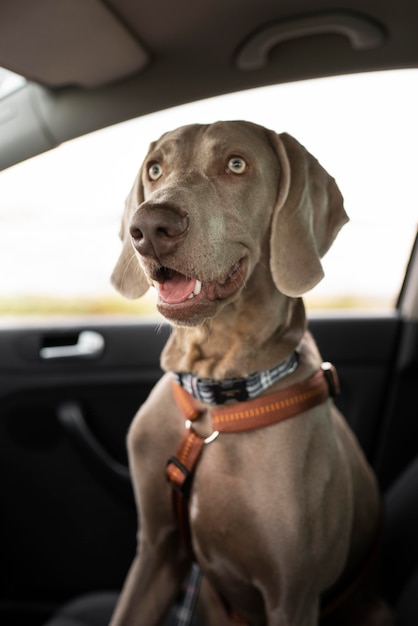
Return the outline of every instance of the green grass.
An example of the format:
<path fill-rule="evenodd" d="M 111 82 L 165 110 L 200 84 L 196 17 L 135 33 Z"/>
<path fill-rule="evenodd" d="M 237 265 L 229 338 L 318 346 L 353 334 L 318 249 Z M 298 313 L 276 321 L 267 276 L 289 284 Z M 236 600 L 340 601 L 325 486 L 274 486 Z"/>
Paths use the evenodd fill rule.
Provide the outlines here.
<path fill-rule="evenodd" d="M 151 316 L 157 314 L 155 302 L 152 298 L 144 298 L 132 301 L 117 297 L 75 298 L 58 298 L 38 296 L 28 296 L 26 297 L 18 297 L 0 298 L 0 316 L 59 316 L 63 315 L 76 316 L 130 315 L 139 316 Z M 305 303 L 308 310 L 379 310 L 388 310 L 393 307 L 393 303 L 383 299 L 363 298 L 351 295 L 332 297 L 313 298 L 308 295 L 305 299 Z"/>
<path fill-rule="evenodd" d="M 307 310 L 348 310 L 352 311 L 356 310 L 367 311 L 387 311 L 394 308 L 395 303 L 388 298 L 368 297 L 364 297 L 351 294 L 325 297 L 326 296 L 317 296 L 313 297 L 308 294 L 304 299 Z"/>
<path fill-rule="evenodd" d="M 29 296 L 27 297 L 0 298 L 0 316 L 4 316 L 59 315 L 118 315 L 120 314 L 142 316 L 140 315 L 151 315 L 155 313 L 155 304 L 146 299 L 142 300 L 133 301 L 110 297 L 100 298 L 58 298 L 35 296 Z"/>

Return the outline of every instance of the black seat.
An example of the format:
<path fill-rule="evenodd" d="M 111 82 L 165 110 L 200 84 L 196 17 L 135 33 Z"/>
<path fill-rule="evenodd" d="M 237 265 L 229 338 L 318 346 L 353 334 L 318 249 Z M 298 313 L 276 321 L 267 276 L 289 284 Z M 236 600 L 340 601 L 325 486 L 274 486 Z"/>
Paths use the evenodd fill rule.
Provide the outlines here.
<path fill-rule="evenodd" d="M 113 591 L 88 594 L 80 597 L 66 604 L 59 609 L 44 626 L 108 626 L 118 599 L 118 593 Z M 196 597 L 193 591 L 199 583 L 199 568 L 193 564 L 190 574 L 176 603 L 173 606 L 165 620 L 163 626 L 176 626 L 180 624 L 189 624 L 189 620 Z M 194 615 L 190 626 L 200 626 L 197 619 Z"/>
<path fill-rule="evenodd" d="M 385 595 L 391 605 L 396 607 L 397 621 L 397 626 L 416 626 L 418 622 L 418 459 L 416 459 L 405 471 L 390 489 L 386 496 L 386 529 L 383 559 L 383 587 Z"/>
<path fill-rule="evenodd" d="M 118 593 L 109 591 L 89 594 L 80 597 L 66 604 L 61 608 L 52 617 L 44 626 L 108 626 L 118 598 Z M 176 626 L 181 622 L 179 616 L 182 609 L 177 605 L 173 607 L 165 621 L 163 626 Z M 194 617 L 192 626 L 199 626 L 197 621 Z"/>
<path fill-rule="evenodd" d="M 100 592 L 102 593 L 90 594 L 78 598 L 62 607 L 44 626 L 107 626 L 109 623 L 118 598 L 118 592 Z"/>

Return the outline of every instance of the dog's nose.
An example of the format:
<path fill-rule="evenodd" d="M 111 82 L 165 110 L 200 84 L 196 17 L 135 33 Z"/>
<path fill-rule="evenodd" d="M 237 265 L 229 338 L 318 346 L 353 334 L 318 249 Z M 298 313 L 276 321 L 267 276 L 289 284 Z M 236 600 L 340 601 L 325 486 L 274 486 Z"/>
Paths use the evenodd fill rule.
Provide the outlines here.
<path fill-rule="evenodd" d="M 160 259 L 166 255 L 173 252 L 187 233 L 189 225 L 188 213 L 175 207 L 160 205 L 143 205 L 136 213 L 133 218 L 130 227 L 130 232 L 135 249 L 143 256 L 149 256 Z"/>

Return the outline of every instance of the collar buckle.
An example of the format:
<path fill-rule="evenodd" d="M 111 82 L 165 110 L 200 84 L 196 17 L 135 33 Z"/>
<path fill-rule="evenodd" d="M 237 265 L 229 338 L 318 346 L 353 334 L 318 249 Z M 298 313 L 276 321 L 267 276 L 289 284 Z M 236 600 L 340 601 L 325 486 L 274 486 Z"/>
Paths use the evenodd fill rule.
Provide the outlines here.
<path fill-rule="evenodd" d="M 231 401 L 238 402 L 243 402 L 249 399 L 249 396 L 245 379 L 232 379 L 228 380 L 224 380 L 221 382 L 212 382 L 212 387 L 214 398 L 216 404 L 224 404 Z"/>

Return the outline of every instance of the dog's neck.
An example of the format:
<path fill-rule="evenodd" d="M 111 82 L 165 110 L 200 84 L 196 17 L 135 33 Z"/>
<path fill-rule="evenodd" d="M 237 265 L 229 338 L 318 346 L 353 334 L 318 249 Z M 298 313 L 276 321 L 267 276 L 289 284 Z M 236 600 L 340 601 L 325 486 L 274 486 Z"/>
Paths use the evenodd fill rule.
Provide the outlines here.
<path fill-rule="evenodd" d="M 215 317 L 198 326 L 192 327 L 175 327 L 163 351 L 161 362 L 164 371 L 187 372 L 201 378 L 209 378 L 217 380 L 246 377 L 255 372 L 265 370 L 273 367 L 288 357 L 300 343 L 306 329 L 306 320 L 303 302 L 300 298 L 288 298 L 269 285 L 260 293 L 260 282 L 252 281 L 253 287 L 248 284 L 237 301 L 229 304 Z"/>

